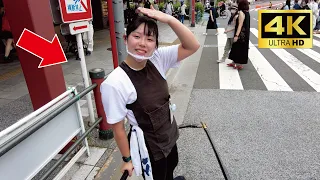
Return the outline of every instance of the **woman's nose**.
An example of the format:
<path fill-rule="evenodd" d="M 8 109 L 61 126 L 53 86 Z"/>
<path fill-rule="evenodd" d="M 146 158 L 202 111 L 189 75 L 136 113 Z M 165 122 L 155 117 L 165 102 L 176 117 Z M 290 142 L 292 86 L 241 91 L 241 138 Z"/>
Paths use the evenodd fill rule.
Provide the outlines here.
<path fill-rule="evenodd" d="M 139 42 L 139 45 L 144 47 L 146 44 L 146 39 L 145 38 L 141 38 Z"/>

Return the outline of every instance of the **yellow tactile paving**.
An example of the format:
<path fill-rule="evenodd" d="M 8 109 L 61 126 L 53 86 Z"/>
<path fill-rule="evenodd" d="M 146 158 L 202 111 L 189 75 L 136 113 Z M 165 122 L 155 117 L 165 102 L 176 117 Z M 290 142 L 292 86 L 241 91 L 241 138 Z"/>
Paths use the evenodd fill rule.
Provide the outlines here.
<path fill-rule="evenodd" d="M 14 69 L 11 71 L 4 74 L 0 75 L 0 81 L 3 81 L 11 78 L 21 73 L 22 71 L 21 67 Z"/>

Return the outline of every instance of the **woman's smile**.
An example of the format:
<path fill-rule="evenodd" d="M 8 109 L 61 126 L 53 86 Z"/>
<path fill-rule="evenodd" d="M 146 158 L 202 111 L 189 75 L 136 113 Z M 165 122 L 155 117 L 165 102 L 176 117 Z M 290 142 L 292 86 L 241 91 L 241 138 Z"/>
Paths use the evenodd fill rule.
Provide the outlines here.
<path fill-rule="evenodd" d="M 144 55 L 148 52 L 147 51 L 140 49 L 135 49 L 135 51 L 136 51 L 138 55 Z"/>

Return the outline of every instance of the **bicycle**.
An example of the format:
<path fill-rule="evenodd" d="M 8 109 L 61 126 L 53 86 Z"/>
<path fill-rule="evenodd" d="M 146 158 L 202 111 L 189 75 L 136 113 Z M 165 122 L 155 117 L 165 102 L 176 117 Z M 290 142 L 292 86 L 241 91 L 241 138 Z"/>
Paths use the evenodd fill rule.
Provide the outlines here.
<path fill-rule="evenodd" d="M 229 14 L 227 10 L 223 10 L 220 14 L 220 16 L 223 20 L 224 19 L 228 18 Z"/>

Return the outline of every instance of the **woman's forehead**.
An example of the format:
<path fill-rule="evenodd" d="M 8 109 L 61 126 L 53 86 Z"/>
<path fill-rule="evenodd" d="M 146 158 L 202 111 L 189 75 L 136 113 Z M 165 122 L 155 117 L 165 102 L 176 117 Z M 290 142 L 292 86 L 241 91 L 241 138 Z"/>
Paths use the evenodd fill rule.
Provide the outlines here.
<path fill-rule="evenodd" d="M 144 35 L 148 35 L 148 32 L 149 30 L 147 25 L 146 27 L 144 23 L 140 25 L 139 26 L 136 30 L 133 31 L 136 33 L 143 34 Z M 150 35 L 153 36 L 154 34 L 153 30 L 152 32 L 151 30 Z"/>

